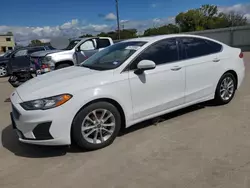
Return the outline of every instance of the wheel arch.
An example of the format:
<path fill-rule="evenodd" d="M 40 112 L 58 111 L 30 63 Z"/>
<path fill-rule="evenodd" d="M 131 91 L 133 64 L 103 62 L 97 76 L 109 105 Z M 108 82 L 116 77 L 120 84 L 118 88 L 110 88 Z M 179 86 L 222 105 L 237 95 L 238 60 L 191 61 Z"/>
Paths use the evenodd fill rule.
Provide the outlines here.
<path fill-rule="evenodd" d="M 238 87 L 238 77 L 237 73 L 233 70 L 230 70 L 226 71 L 223 75 L 227 73 L 231 73 L 235 78 L 236 82 L 236 90 Z"/>
<path fill-rule="evenodd" d="M 124 110 L 120 104 L 115 100 L 110 98 L 100 98 L 92 100 L 84 105 L 79 109 L 75 115 L 71 124 L 71 128 L 70 132 L 71 142 L 73 141 L 72 138 L 72 132 L 73 124 L 75 120 L 76 117 L 80 111 L 91 104 L 98 102 L 106 102 L 110 103 L 116 107 L 120 113 L 121 117 L 121 122 L 122 122 L 121 126 L 121 130 L 125 128 L 126 126 L 126 118 Z"/>
<path fill-rule="evenodd" d="M 69 60 L 64 60 L 66 61 L 60 61 L 55 63 L 55 67 L 57 67 L 62 64 L 68 64 L 72 66 L 74 65 L 73 61 Z"/>

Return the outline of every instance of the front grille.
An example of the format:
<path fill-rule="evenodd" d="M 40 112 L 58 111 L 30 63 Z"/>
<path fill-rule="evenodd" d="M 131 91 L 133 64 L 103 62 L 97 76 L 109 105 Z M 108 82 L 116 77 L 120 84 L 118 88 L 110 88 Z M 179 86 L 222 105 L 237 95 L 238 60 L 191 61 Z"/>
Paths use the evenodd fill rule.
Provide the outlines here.
<path fill-rule="evenodd" d="M 19 119 L 21 114 L 19 112 L 14 106 L 12 103 L 12 111 L 14 118 L 18 120 Z"/>

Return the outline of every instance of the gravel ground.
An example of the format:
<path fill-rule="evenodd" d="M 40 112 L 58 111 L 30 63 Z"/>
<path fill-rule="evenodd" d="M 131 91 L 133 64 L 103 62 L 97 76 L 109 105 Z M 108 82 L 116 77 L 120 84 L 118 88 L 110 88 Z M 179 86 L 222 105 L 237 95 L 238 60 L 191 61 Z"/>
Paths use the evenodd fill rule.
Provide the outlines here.
<path fill-rule="evenodd" d="M 1 140 L 0 149 L 0 188 L 41 188 L 48 187 L 59 188 L 88 187 L 95 188 L 99 187 L 106 188 L 140 188 L 164 187 L 175 188 L 206 188 L 210 187 L 231 188 L 250 188 L 250 118 L 249 114 L 250 106 L 250 77 L 248 73 L 250 69 L 250 53 L 245 53 L 245 59 L 247 66 L 247 73 L 243 85 L 237 93 L 234 99 L 229 105 L 216 107 L 207 104 L 194 106 L 164 116 L 164 121 L 155 125 L 150 121 L 138 124 L 127 130 L 125 134 L 117 138 L 111 146 L 94 152 L 83 152 L 76 148 L 62 147 L 42 147 L 26 145 L 19 143 L 16 135 L 11 128 L 9 115 L 10 103 L 4 101 L 14 89 L 7 83 L 7 79 L 0 79 L 0 136 Z"/>

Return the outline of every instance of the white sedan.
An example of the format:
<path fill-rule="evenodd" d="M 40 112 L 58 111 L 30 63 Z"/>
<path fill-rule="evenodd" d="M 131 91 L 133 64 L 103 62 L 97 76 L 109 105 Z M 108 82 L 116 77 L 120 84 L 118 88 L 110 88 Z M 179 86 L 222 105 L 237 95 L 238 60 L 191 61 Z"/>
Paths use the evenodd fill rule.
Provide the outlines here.
<path fill-rule="evenodd" d="M 131 39 L 121 42 L 107 48 L 84 61 L 81 65 L 62 69 L 34 78 L 17 88 L 11 95 L 12 110 L 11 115 L 13 126 L 19 136 L 19 140 L 25 143 L 43 145 L 70 145 L 73 140 L 81 147 L 88 150 L 100 149 L 111 144 L 114 140 L 122 127 L 129 127 L 139 122 L 201 102 L 213 99 L 218 104 L 228 104 L 234 96 L 236 90 L 241 86 L 245 73 L 245 68 L 243 60 L 243 54 L 240 49 L 230 47 L 220 42 L 208 38 L 191 35 L 164 35 L 160 36 Z"/>

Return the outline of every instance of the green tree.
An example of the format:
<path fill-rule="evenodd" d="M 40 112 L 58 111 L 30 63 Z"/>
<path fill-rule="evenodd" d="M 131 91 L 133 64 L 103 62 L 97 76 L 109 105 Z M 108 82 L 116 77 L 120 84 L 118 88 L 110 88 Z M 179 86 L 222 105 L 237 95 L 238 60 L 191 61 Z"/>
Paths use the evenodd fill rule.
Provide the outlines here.
<path fill-rule="evenodd" d="M 247 19 L 243 15 L 233 12 L 227 14 L 225 13 L 219 13 L 218 8 L 218 7 L 214 5 L 210 5 L 206 4 L 197 9 L 193 9 L 189 10 L 186 12 L 182 12 L 177 15 L 175 19 L 176 23 L 180 28 L 181 32 L 185 32 L 203 30 L 221 28 L 229 27 L 234 26 L 239 26 L 246 25 L 247 23 Z"/>
<path fill-rule="evenodd" d="M 81 35 L 79 38 L 92 37 L 94 36 L 91 34 L 84 34 L 86 35 Z"/>
<path fill-rule="evenodd" d="M 227 14 L 221 14 L 221 15 L 224 20 L 224 26 L 226 27 L 239 26 L 243 26 L 248 24 L 247 22 L 247 18 L 242 14 L 238 13 L 231 11 L 233 12 L 231 12 Z"/>
<path fill-rule="evenodd" d="M 135 29 L 123 29 L 125 30 L 121 30 L 120 33 L 120 38 L 122 39 L 126 39 L 133 38 L 137 37 L 137 30 Z M 109 32 L 106 32 L 108 33 L 102 32 L 96 36 L 103 37 L 109 37 L 113 39 L 114 40 L 118 39 L 118 31 L 113 31 Z"/>
<path fill-rule="evenodd" d="M 28 45 L 31 46 L 41 46 L 43 43 L 39 40 L 35 39 L 37 40 L 32 40 L 30 44 Z"/>
<path fill-rule="evenodd" d="M 10 31 L 9 30 L 6 34 L 6 35 L 13 36 L 13 33 Z"/>
<path fill-rule="evenodd" d="M 204 22 L 205 22 L 204 17 L 202 13 L 199 9 L 191 9 L 184 13 L 183 12 L 178 14 L 175 19 L 176 23 L 177 24 L 179 25 L 181 32 L 186 32 L 199 30 L 203 30 L 205 25 Z"/>
<path fill-rule="evenodd" d="M 144 36 L 150 36 L 157 35 L 168 34 L 177 33 L 179 32 L 179 28 L 175 25 L 173 24 L 169 24 L 167 25 L 155 28 L 150 28 L 144 31 Z"/>

